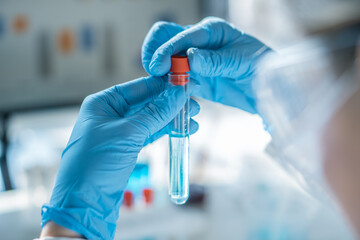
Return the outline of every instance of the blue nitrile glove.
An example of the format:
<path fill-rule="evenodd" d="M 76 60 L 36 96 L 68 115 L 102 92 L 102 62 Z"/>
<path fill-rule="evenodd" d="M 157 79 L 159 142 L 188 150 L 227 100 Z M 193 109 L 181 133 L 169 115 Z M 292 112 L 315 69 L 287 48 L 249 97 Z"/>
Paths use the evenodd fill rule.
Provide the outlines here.
<path fill-rule="evenodd" d="M 62 158 L 55 185 L 50 202 L 42 207 L 42 226 L 50 220 L 62 226 L 72 230 L 90 239 L 113 239 L 115 232 L 118 215 L 124 189 L 135 166 L 138 154 L 143 147 L 161 136 L 165 133 L 167 124 L 171 121 L 185 104 L 187 94 L 181 86 L 172 87 L 164 91 L 167 84 L 166 78 L 156 77 L 147 77 L 112 87 L 87 97 L 83 103 L 76 123 L 67 146 L 63 153 Z M 192 99 L 190 105 L 190 115 L 194 117 L 199 111 L 199 105 Z M 190 133 L 196 132 L 198 125 L 192 119 L 190 127 Z"/>
<path fill-rule="evenodd" d="M 170 69 L 170 59 L 171 55 L 187 53 L 189 60 L 192 78 L 196 79 L 200 84 L 199 90 L 193 95 L 242 109 L 251 113 L 256 113 L 254 95 L 252 88 L 252 84 L 257 61 L 267 52 L 271 49 L 255 38 L 244 33 L 222 19 L 213 17 L 208 17 L 197 24 L 192 26 L 183 27 L 175 23 L 161 22 L 154 24 L 145 38 L 142 49 L 142 60 L 145 70 L 150 74 L 156 76 L 161 76 L 166 74 Z"/>

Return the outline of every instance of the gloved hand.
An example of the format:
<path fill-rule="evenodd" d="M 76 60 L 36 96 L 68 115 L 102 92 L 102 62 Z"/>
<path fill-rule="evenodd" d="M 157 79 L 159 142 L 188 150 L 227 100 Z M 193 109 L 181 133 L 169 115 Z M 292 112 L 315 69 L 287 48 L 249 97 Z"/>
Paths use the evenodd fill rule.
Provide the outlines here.
<path fill-rule="evenodd" d="M 64 227 L 74 231 L 90 239 L 113 239 L 115 232 L 119 209 L 124 189 L 135 166 L 138 154 L 145 145 L 161 137 L 166 131 L 166 126 L 176 115 L 185 104 L 187 94 L 181 86 L 172 87 L 164 91 L 167 82 L 165 78 L 155 77 L 146 77 L 124 84 L 118 85 L 89 96 L 84 100 L 76 123 L 67 146 L 63 153 L 62 158 L 55 185 L 50 202 L 42 207 L 42 226 L 50 220 Z M 199 111 L 199 106 L 193 99 L 190 103 L 190 115 L 194 117 Z M 192 120 L 190 124 L 190 133 L 197 132 L 198 124 Z"/>
<path fill-rule="evenodd" d="M 145 70 L 150 74 L 156 76 L 161 76 L 170 71 L 170 59 L 171 55 L 187 53 L 191 71 L 191 76 L 200 83 L 200 91 L 194 92 L 194 95 L 210 100 L 239 108 L 252 113 L 256 113 L 254 95 L 252 88 L 252 82 L 254 75 L 257 61 L 266 53 L 271 49 L 253 37 L 248 35 L 243 32 L 238 30 L 232 25 L 219 18 L 209 17 L 192 26 L 183 27 L 175 23 L 161 22 L 154 24 L 145 38 L 142 49 L 142 60 Z"/>

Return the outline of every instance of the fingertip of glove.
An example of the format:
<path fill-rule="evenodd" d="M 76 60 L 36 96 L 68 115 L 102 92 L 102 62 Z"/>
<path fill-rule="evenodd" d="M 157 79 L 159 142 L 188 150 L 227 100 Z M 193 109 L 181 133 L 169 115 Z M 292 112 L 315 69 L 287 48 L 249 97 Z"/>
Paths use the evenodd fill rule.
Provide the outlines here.
<path fill-rule="evenodd" d="M 190 48 L 187 50 L 187 54 L 189 61 L 189 63 L 191 71 L 196 73 L 200 73 L 201 69 L 201 68 L 206 67 L 203 63 L 202 52 L 202 50 L 197 48 Z"/>
<path fill-rule="evenodd" d="M 177 108 L 182 107 L 185 103 L 187 98 L 185 89 L 181 86 L 174 86 L 170 88 L 167 91 L 166 95 L 169 96 L 169 101 L 173 103 L 173 105 L 177 105 L 176 109 Z"/>
<path fill-rule="evenodd" d="M 155 53 L 152 58 L 149 65 L 149 73 L 155 76 L 161 76 L 166 74 L 170 71 L 171 61 L 170 57 L 165 57 L 167 56 L 157 53 Z"/>
<path fill-rule="evenodd" d="M 193 99 L 191 99 L 190 102 L 190 116 L 193 117 L 197 115 L 198 113 L 199 115 L 200 110 L 200 106 L 198 102 L 197 102 Z"/>
<path fill-rule="evenodd" d="M 151 74 L 149 67 L 149 61 L 144 61 L 143 59 L 142 64 L 142 65 L 145 70 L 148 74 Z"/>
<path fill-rule="evenodd" d="M 176 97 L 186 97 L 186 93 L 184 88 L 183 87 L 179 85 L 180 86 L 174 86 L 170 88 L 169 89 L 169 93 L 174 95 Z"/>
<path fill-rule="evenodd" d="M 190 133 L 191 135 L 196 133 L 199 129 L 199 125 L 198 122 L 197 122 L 192 119 L 191 120 L 190 129 Z"/>
<path fill-rule="evenodd" d="M 156 76 L 162 76 L 169 72 L 170 68 L 171 67 L 166 67 L 167 64 L 156 63 L 158 62 L 155 61 L 151 61 L 153 62 L 150 62 L 148 70 L 151 75 Z"/>

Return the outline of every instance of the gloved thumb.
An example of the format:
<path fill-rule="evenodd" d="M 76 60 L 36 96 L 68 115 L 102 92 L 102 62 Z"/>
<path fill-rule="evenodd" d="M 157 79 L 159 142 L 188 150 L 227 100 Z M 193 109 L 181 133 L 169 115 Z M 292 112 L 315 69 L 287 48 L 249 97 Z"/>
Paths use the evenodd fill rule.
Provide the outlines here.
<path fill-rule="evenodd" d="M 252 73 L 253 69 L 251 67 L 251 61 L 247 61 L 247 59 L 243 59 L 242 56 L 237 56 L 236 50 L 232 49 L 208 50 L 204 49 L 192 48 L 188 48 L 187 54 L 189 61 L 191 71 L 204 77 L 223 77 L 236 79 L 239 78 L 243 78 Z"/>
<path fill-rule="evenodd" d="M 151 102 L 142 109 L 133 115 L 128 118 L 138 127 L 139 133 L 143 138 L 144 141 L 163 128 L 179 113 L 181 109 L 186 103 L 187 95 L 183 87 L 181 86 L 175 86 L 168 89 L 163 92 Z"/>

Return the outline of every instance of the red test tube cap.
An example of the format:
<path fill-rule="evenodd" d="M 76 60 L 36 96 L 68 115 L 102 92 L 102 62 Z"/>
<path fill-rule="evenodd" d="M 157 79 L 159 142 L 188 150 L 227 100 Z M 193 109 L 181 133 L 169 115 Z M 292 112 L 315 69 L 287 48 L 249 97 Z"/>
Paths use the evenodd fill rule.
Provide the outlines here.
<path fill-rule="evenodd" d="M 147 205 L 151 204 L 153 201 L 153 190 L 148 188 L 144 188 L 146 189 L 143 189 L 143 194 L 145 202 Z"/>
<path fill-rule="evenodd" d="M 125 191 L 124 194 L 123 202 L 124 206 L 128 207 L 126 208 L 131 208 L 133 204 L 133 196 L 132 192 L 128 191 Z"/>
<path fill-rule="evenodd" d="M 174 73 L 175 74 L 185 74 L 185 73 L 190 71 L 190 69 L 188 59 L 186 56 L 180 56 L 174 55 L 176 56 L 171 56 L 171 67 L 170 72 Z"/>

